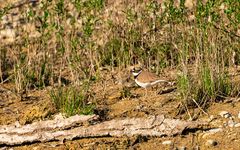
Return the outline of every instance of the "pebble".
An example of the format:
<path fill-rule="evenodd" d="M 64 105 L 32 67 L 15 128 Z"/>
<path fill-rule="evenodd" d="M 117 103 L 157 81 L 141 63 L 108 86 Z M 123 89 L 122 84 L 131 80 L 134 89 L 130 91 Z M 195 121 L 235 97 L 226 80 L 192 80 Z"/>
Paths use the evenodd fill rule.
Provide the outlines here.
<path fill-rule="evenodd" d="M 162 144 L 165 145 L 172 145 L 174 143 L 172 141 L 168 140 L 167 141 L 163 141 Z"/>
<path fill-rule="evenodd" d="M 211 129 L 207 131 L 205 131 L 207 132 L 203 134 L 202 138 L 206 138 L 208 136 L 216 133 L 219 132 L 223 131 L 223 129 L 221 128 L 214 128 L 216 129 Z"/>
<path fill-rule="evenodd" d="M 240 123 L 237 123 L 233 126 L 236 127 L 240 127 Z"/>
<path fill-rule="evenodd" d="M 206 145 L 209 146 L 216 146 L 218 144 L 217 141 L 213 140 L 207 140 Z"/>
<path fill-rule="evenodd" d="M 229 127 L 234 127 L 236 123 L 232 120 L 229 120 L 227 124 L 228 124 Z"/>
<path fill-rule="evenodd" d="M 216 129 L 211 129 L 207 132 L 210 133 L 212 133 L 213 134 L 224 130 L 221 128 L 214 128 Z"/>
<path fill-rule="evenodd" d="M 226 118 L 230 118 L 231 116 L 231 114 L 229 112 L 225 111 L 221 111 L 219 114 L 220 116 Z"/>
<path fill-rule="evenodd" d="M 238 117 L 240 120 L 240 112 L 239 110 Z"/>

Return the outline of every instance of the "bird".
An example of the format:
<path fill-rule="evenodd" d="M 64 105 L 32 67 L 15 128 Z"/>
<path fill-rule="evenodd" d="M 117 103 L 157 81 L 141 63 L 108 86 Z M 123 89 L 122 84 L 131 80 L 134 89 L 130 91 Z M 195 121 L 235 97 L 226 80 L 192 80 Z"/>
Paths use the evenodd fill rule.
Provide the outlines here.
<path fill-rule="evenodd" d="M 159 78 L 156 74 L 146 71 L 145 71 L 141 68 L 138 69 L 135 68 L 131 69 L 131 73 L 133 74 L 135 82 L 137 82 L 135 83 L 141 87 L 147 89 L 145 88 L 151 87 L 161 82 L 171 84 L 171 82 L 166 81 L 168 80 L 163 80 L 159 79 Z"/>

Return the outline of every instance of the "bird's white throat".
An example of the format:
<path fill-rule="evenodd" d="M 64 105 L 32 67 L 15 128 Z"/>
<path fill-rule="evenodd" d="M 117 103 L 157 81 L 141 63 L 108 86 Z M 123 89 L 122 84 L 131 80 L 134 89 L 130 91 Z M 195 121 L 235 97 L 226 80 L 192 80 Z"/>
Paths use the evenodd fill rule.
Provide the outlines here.
<path fill-rule="evenodd" d="M 135 77 L 139 75 L 142 71 L 141 69 L 139 72 L 132 72 L 133 76 L 135 76 Z"/>

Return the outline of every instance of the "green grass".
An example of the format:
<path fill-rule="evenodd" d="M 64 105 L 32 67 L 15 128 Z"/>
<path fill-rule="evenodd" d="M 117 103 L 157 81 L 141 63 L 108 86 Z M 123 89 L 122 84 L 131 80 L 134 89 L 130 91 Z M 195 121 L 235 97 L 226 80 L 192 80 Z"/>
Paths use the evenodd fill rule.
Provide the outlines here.
<path fill-rule="evenodd" d="M 56 109 L 63 113 L 67 116 L 71 116 L 76 114 L 80 114 L 89 115 L 94 113 L 95 104 L 89 104 L 89 96 L 86 90 L 87 89 L 80 89 L 76 87 L 57 87 L 59 88 L 50 91 L 50 96 L 52 100 L 55 105 Z"/>
<path fill-rule="evenodd" d="M 198 71 L 200 71 L 195 74 L 187 73 L 179 75 L 178 78 L 177 84 L 178 90 L 180 94 L 180 98 L 184 103 L 189 104 L 195 106 L 196 104 L 205 108 L 211 104 L 211 102 L 216 102 L 225 98 L 226 97 L 231 95 L 233 90 L 233 87 L 229 79 L 227 72 L 221 73 L 215 72 L 211 72 L 214 70 L 206 66 L 202 66 Z"/>

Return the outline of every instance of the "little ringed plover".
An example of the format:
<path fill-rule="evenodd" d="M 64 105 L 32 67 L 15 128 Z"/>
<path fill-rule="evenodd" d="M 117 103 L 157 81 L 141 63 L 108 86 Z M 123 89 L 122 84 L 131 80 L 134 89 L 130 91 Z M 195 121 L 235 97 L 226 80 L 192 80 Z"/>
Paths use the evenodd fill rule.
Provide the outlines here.
<path fill-rule="evenodd" d="M 171 84 L 171 83 L 165 80 L 162 80 L 158 78 L 158 76 L 150 72 L 145 71 L 141 69 L 137 70 L 134 67 L 131 71 L 132 75 L 133 74 L 135 82 L 141 87 L 145 88 L 145 89 L 154 85 L 158 83 L 162 82 L 166 83 Z"/>

